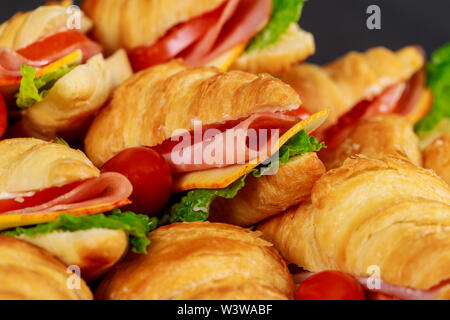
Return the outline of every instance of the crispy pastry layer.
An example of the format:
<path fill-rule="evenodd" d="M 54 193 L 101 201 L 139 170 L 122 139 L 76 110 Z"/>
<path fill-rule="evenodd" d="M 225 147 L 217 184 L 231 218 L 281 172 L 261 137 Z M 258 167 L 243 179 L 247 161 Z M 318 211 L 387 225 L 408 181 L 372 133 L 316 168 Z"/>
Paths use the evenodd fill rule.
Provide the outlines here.
<path fill-rule="evenodd" d="M 312 34 L 303 30 L 295 23 L 291 25 L 285 34 L 281 36 L 278 42 L 265 48 L 241 55 L 234 63 L 230 69 L 246 71 L 253 73 L 265 73 L 278 74 L 288 70 L 297 64 L 305 60 L 315 52 L 315 42 Z"/>
<path fill-rule="evenodd" d="M 180 223 L 160 228 L 149 235 L 151 242 L 147 255 L 131 254 L 107 276 L 96 293 L 97 299 L 125 300 L 210 299 L 289 299 L 293 297 L 294 285 L 286 265 L 277 252 L 269 243 L 260 238 L 260 233 L 229 225 L 201 222 L 199 223 Z"/>
<path fill-rule="evenodd" d="M 122 47 L 128 50 L 145 45 L 152 45 L 170 29 L 180 23 L 188 21 L 193 18 L 213 10 L 217 8 L 227 0 L 202 0 L 190 1 L 168 0 L 135 0 L 131 1 L 127 0 L 84 0 L 82 4 L 82 9 L 94 21 L 95 27 L 93 33 L 94 37 L 102 44 L 106 51 L 111 53 Z"/>
<path fill-rule="evenodd" d="M 171 62 L 153 67 L 136 74 L 118 88 L 114 93 L 111 101 L 95 119 L 86 137 L 85 146 L 87 154 L 96 165 L 100 166 L 119 152 L 126 148 L 138 146 L 155 146 L 172 137 L 176 130 L 184 129 L 189 131 L 193 129 L 192 119 L 201 121 L 203 125 L 215 124 L 220 122 L 242 118 L 259 111 L 276 111 L 289 110 L 301 104 L 299 97 L 293 89 L 279 80 L 267 75 L 255 75 L 238 71 L 224 72 L 216 68 L 208 67 L 190 68 L 178 59 Z"/>
<path fill-rule="evenodd" d="M 210 221 L 224 222 L 236 225 L 245 226 L 250 226 L 255 224 L 282 212 L 308 198 L 314 184 L 325 172 L 325 167 L 315 153 L 309 153 L 305 155 L 291 159 L 288 163 L 281 166 L 276 174 L 262 177 L 256 178 L 251 175 L 245 180 L 246 185 L 238 194 L 234 199 L 229 199 L 219 198 L 213 202 L 210 212 Z"/>
<path fill-rule="evenodd" d="M 302 64 L 281 75 L 281 79 L 295 88 L 300 95 L 307 110 L 314 113 L 325 108 L 330 109 L 330 114 L 324 127 L 328 127 L 336 123 L 339 117 L 351 110 L 355 105 L 364 100 L 370 100 L 391 86 L 410 79 L 412 75 L 422 68 L 424 64 L 424 57 L 416 47 L 406 47 L 396 52 L 380 47 L 376 47 L 364 53 L 351 52 L 334 62 L 323 67 L 307 63 Z"/>
<path fill-rule="evenodd" d="M 427 168 L 432 169 L 439 175 L 450 185 L 450 135 L 443 135 L 443 136 L 434 141 L 431 145 L 426 148 L 423 153 L 424 159 L 424 166 Z"/>
<path fill-rule="evenodd" d="M 347 160 L 342 167 L 328 172 L 315 185 L 312 192 L 312 201 L 303 204 L 259 226 L 265 237 L 273 242 L 285 259 L 312 272 L 334 269 L 343 271 L 359 277 L 367 277 L 368 266 L 378 266 L 381 270 L 381 279 L 391 284 L 425 290 L 432 288 L 450 279 L 450 189 L 448 185 L 429 170 L 418 168 L 406 160 L 390 157 L 380 160 L 374 160 L 360 156 Z"/>
<path fill-rule="evenodd" d="M 0 236 L 0 300 L 92 300 L 93 296 L 89 288 L 83 280 L 67 272 L 67 267 L 62 263 L 46 251 L 24 241 L 8 237 Z M 74 289 L 70 288 L 68 284 L 74 285 Z M 80 289 L 75 289 L 78 284 Z"/>
<path fill-rule="evenodd" d="M 398 115 L 379 115 L 366 120 L 360 121 L 354 128 L 349 136 L 339 148 L 335 150 L 326 150 L 319 156 L 325 164 L 328 170 L 340 167 L 348 157 L 358 154 L 362 154 L 372 158 L 381 158 L 387 155 L 392 155 L 409 159 L 412 163 L 418 166 L 422 166 L 422 158 L 419 145 L 419 139 L 414 133 L 412 125 L 405 118 Z"/>
<path fill-rule="evenodd" d="M 56 186 L 60 186 L 81 180 L 97 177 L 100 175 L 99 171 L 89 160 L 84 153 L 61 144 L 51 143 L 36 139 L 11 139 L 0 141 L 0 194 L 5 193 L 15 193 L 40 190 Z"/>
<path fill-rule="evenodd" d="M 57 137 L 63 137 L 69 139 L 79 137 L 86 131 L 89 124 L 95 114 L 105 103 L 114 89 L 121 83 L 132 75 L 131 67 L 125 52 L 119 51 L 105 61 L 101 54 L 92 57 L 86 64 L 79 66 L 57 81 L 44 99 L 24 111 L 22 125 L 28 135 L 34 137 L 42 139 L 53 139 Z"/>
<path fill-rule="evenodd" d="M 43 38 L 55 33 L 62 31 L 67 30 L 68 21 L 74 12 L 66 9 L 72 4 L 72 1 L 63 1 L 61 5 L 42 6 L 32 11 L 23 13 L 17 13 L 8 21 L 0 25 L 0 45 L 15 50 L 23 48 Z M 82 14 L 81 19 L 81 31 L 85 33 L 89 31 L 92 27 L 92 21 Z"/>
<path fill-rule="evenodd" d="M 128 247 L 128 236 L 123 230 L 91 229 L 86 231 L 70 232 L 56 232 L 31 238 L 23 235 L 19 238 L 44 249 L 57 257 L 67 265 L 75 265 L 80 267 L 82 278 L 88 281 L 96 280 L 107 273 L 124 255 L 127 251 Z"/>

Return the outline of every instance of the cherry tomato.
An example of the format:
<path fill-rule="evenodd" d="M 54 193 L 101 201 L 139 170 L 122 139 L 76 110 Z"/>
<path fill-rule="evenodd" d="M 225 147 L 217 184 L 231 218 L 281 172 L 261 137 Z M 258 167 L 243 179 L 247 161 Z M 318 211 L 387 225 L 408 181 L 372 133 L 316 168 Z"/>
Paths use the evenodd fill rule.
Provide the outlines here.
<path fill-rule="evenodd" d="M 351 276 L 345 273 L 337 271 L 326 271 L 324 272 L 318 273 L 312 276 L 303 282 L 298 289 L 295 295 L 295 300 L 365 300 L 364 291 L 358 281 Z"/>
<path fill-rule="evenodd" d="M 11 211 L 40 205 L 48 202 L 60 196 L 69 192 L 81 184 L 84 181 L 79 181 L 60 187 L 56 187 L 50 188 L 43 190 L 34 192 L 33 196 L 27 197 L 22 197 L 23 201 L 19 202 L 14 199 L 8 199 L 0 200 L 0 214 Z"/>
<path fill-rule="evenodd" d="M 0 93 L 0 139 L 5 133 L 7 128 L 8 120 L 6 105 L 5 101 L 2 95 Z"/>
<path fill-rule="evenodd" d="M 145 69 L 154 65 L 160 64 L 168 61 L 176 56 L 200 38 L 216 23 L 220 16 L 223 6 L 222 7 L 174 27 L 164 36 L 154 44 L 149 46 L 143 46 L 135 49 L 128 53 L 133 68 L 136 72 Z"/>
<path fill-rule="evenodd" d="M 115 172 L 120 173 L 127 177 L 133 186 L 133 193 L 130 198 L 133 203 L 124 209 L 133 211 L 137 213 L 153 216 L 157 215 L 166 205 L 170 197 L 173 183 L 172 176 L 169 166 L 164 158 L 159 153 L 149 148 L 141 147 L 124 150 L 106 163 L 102 168 L 102 172 Z"/>

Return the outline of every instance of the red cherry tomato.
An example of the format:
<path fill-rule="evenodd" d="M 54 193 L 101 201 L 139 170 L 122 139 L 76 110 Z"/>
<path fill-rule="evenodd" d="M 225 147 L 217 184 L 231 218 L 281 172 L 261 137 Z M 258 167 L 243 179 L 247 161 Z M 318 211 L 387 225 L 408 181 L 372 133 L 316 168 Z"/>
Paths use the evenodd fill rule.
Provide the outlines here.
<path fill-rule="evenodd" d="M 130 198 L 133 203 L 124 209 L 133 211 L 137 213 L 154 216 L 160 212 L 166 205 L 170 197 L 173 183 L 172 176 L 169 166 L 164 158 L 159 153 L 149 148 L 141 147 L 124 150 L 106 163 L 102 168 L 102 172 L 115 172 L 120 173 L 127 177 L 133 186 L 133 193 Z"/>
<path fill-rule="evenodd" d="M 337 271 L 325 271 L 312 276 L 303 282 L 298 289 L 295 296 L 295 300 L 365 300 L 364 291 L 358 281 L 348 274 Z"/>
<path fill-rule="evenodd" d="M 132 50 L 129 54 L 130 61 L 133 67 L 136 72 L 158 64 L 165 63 L 176 56 L 191 45 L 207 32 L 218 20 L 223 9 L 223 5 L 217 9 L 211 12 L 174 27 L 164 36 L 154 44 L 149 46 L 143 46 Z"/>
<path fill-rule="evenodd" d="M 0 200 L 0 214 L 11 211 L 40 205 L 50 201 L 64 194 L 69 192 L 81 184 L 84 181 L 79 181 L 60 187 L 56 187 L 50 188 L 43 190 L 34 192 L 34 195 L 27 197 L 22 197 L 23 201 L 19 202 L 14 199 L 8 199 Z"/>

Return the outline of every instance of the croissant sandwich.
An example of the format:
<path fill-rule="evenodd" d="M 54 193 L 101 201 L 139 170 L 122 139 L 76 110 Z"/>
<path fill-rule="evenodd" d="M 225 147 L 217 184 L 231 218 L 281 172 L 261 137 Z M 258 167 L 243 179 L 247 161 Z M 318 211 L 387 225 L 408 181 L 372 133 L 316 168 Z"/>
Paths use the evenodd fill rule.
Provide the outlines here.
<path fill-rule="evenodd" d="M 110 102 L 94 121 L 85 139 L 85 149 L 90 159 L 99 167 L 125 149 L 144 146 L 158 151 L 168 162 L 174 175 L 173 194 L 191 190 L 172 210 L 167 222 L 204 220 L 208 215 L 210 204 L 217 198 L 226 198 L 213 208 L 212 218 L 216 221 L 231 222 L 240 225 L 251 225 L 296 204 L 308 195 L 313 183 L 326 170 L 314 152 L 324 147 L 315 138 L 307 135 L 322 124 L 327 114 L 326 110 L 302 121 L 296 113 L 302 103 L 295 91 L 287 85 L 268 75 L 255 75 L 237 71 L 223 72 L 216 68 L 206 67 L 190 68 L 178 59 L 166 64 L 159 65 L 136 74 L 116 90 Z"/>
<path fill-rule="evenodd" d="M 263 300 L 284 300 L 293 298 L 294 284 L 286 265 L 272 245 L 259 237 L 260 233 L 229 225 L 199 222 L 195 223 L 178 223 L 153 231 L 149 236 L 151 242 L 147 255 L 139 255 L 131 254 L 111 272 L 101 284 L 96 293 L 96 298 L 106 300 Z"/>
<path fill-rule="evenodd" d="M 93 294 L 85 282 L 77 275 L 68 273 L 68 268 L 60 261 L 44 250 L 24 241 L 16 239 L 10 237 L 0 236 L 0 300 L 93 300 Z"/>
<path fill-rule="evenodd" d="M 327 121 L 317 134 L 320 140 L 325 141 L 328 153 L 334 150 L 341 145 L 356 124 L 360 121 L 376 115 L 396 113 L 406 117 L 413 124 L 420 120 L 430 109 L 432 101 L 432 95 L 430 91 L 425 85 L 425 73 L 423 69 L 425 61 L 424 55 L 419 47 L 406 47 L 396 52 L 382 47 L 376 47 L 363 53 L 351 52 L 339 59 L 323 67 L 307 63 L 302 64 L 280 75 L 281 79 L 296 89 L 303 101 L 305 112 L 313 113 L 326 107 L 331 111 Z"/>
<path fill-rule="evenodd" d="M 56 256 L 68 265 L 75 265 L 80 267 L 84 279 L 93 280 L 101 276 L 125 254 L 128 248 L 130 238 L 134 251 L 143 253 L 147 244 L 146 235 L 150 230 L 152 221 L 146 216 L 140 216 L 130 212 L 123 213 L 119 210 L 111 211 L 129 203 L 128 198 L 132 191 L 132 187 L 128 179 L 117 173 L 100 173 L 82 152 L 59 143 L 53 143 L 30 138 L 6 140 L 0 141 L 0 229 L 3 235 L 27 241 L 45 249 Z"/>
<path fill-rule="evenodd" d="M 389 156 L 379 161 L 361 156 L 348 159 L 342 167 L 328 172 L 319 179 L 313 188 L 310 202 L 302 204 L 295 208 L 260 225 L 258 229 L 264 233 L 264 238 L 271 240 L 286 260 L 299 266 L 310 272 L 320 272 L 326 270 L 337 270 L 348 273 L 358 278 L 369 289 L 402 299 L 450 299 L 450 187 L 431 171 L 420 168 L 403 159 Z"/>
<path fill-rule="evenodd" d="M 130 59 L 136 71 L 158 64 L 164 63 L 174 58 L 182 58 L 191 66 L 208 65 L 219 66 L 224 69 L 232 68 L 257 73 L 264 72 L 277 73 L 285 71 L 314 53 L 315 47 L 313 36 L 309 33 L 302 30 L 297 25 L 304 2 L 300 0 L 188 0 L 181 1 L 173 0 L 161 1 L 157 0 L 83 0 L 82 5 L 83 10 L 95 23 L 93 35 L 109 53 L 124 47 L 129 53 Z"/>
<path fill-rule="evenodd" d="M 439 175 L 450 185 L 450 135 L 444 135 L 437 139 L 423 151 L 424 161 L 424 167 L 428 168 L 433 170 Z"/>
<path fill-rule="evenodd" d="M 15 128 L 12 135 L 29 136 L 50 140 L 56 137 L 75 138 L 82 134 L 88 125 L 89 121 L 104 104 L 115 87 L 132 74 L 131 67 L 125 52 L 119 51 L 107 60 L 103 59 L 101 46 L 83 34 L 91 29 L 92 23 L 83 13 L 70 6 L 70 0 L 63 3 L 39 7 L 32 12 L 19 13 L 0 26 L 0 50 L 2 54 L 0 61 L 0 91 L 8 104 L 11 121 L 23 119 Z"/>

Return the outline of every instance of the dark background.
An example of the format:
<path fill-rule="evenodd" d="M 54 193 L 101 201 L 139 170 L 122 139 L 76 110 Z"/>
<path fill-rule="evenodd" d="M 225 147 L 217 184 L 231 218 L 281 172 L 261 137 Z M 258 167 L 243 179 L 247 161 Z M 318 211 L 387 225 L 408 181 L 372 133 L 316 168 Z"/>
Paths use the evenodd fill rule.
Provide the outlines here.
<path fill-rule="evenodd" d="M 301 22 L 303 28 L 313 33 L 316 39 L 317 47 L 317 54 L 310 60 L 322 63 L 332 60 L 350 50 L 364 50 L 375 45 L 383 45 L 395 50 L 405 45 L 418 44 L 424 47 L 429 54 L 434 50 L 445 43 L 450 41 L 450 0 L 309 0 L 305 6 Z M 0 20 L 4 21 L 17 11 L 28 10 L 43 4 L 46 0 L 2 0 L 0 6 Z M 368 6 L 374 4 L 380 6 L 382 18 L 382 30 L 367 30 L 366 21 L 368 17 L 366 13 Z"/>

